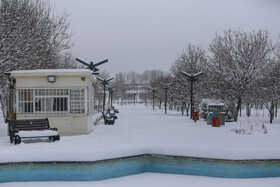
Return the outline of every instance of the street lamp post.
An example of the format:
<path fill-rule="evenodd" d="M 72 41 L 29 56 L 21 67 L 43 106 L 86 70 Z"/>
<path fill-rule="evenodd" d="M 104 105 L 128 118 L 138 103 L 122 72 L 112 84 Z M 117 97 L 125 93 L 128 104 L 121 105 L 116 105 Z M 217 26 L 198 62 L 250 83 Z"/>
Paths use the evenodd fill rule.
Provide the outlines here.
<path fill-rule="evenodd" d="M 189 82 L 190 80 L 191 86 L 191 92 L 190 90 L 191 94 L 190 96 L 191 106 L 191 110 L 190 117 L 192 120 L 193 112 L 193 104 L 194 106 L 193 97 L 193 85 L 196 80 L 197 82 L 197 79 L 195 79 L 199 76 L 203 74 L 203 72 L 201 72 L 194 74 L 189 74 L 183 71 L 181 71 L 182 74 L 188 77 Z"/>
<path fill-rule="evenodd" d="M 106 59 L 97 63 L 94 64 L 92 61 L 89 63 L 84 60 L 83 60 L 80 58 L 76 58 L 75 60 L 81 63 L 86 66 L 87 66 L 86 69 L 88 69 L 92 71 L 92 74 L 97 75 L 99 70 L 97 67 L 98 66 L 107 62 L 108 62 L 108 59 Z M 105 109 L 105 86 L 109 83 L 107 82 L 113 79 L 113 78 L 109 80 L 107 80 L 97 77 L 98 80 L 102 81 L 101 85 L 102 83 L 104 86 L 103 107 L 103 112 Z"/>
<path fill-rule="evenodd" d="M 110 83 L 108 82 L 114 79 L 114 78 L 107 79 L 103 79 L 99 77 L 96 78 L 102 82 L 100 83 L 104 86 L 103 101 L 103 111 L 105 111 L 105 107 L 106 97 L 105 93 L 106 91 L 106 85 Z"/>
<path fill-rule="evenodd" d="M 113 106 L 112 104 L 113 96 L 114 89 L 112 89 L 116 86 L 108 86 L 109 96 L 108 106 L 109 108 Z"/>
<path fill-rule="evenodd" d="M 166 84 L 160 83 L 163 87 L 165 90 L 165 114 L 167 114 L 167 91 L 169 88 L 169 86 L 173 83 Z"/>
<path fill-rule="evenodd" d="M 76 58 L 75 60 L 81 63 L 86 66 L 87 66 L 87 69 L 91 69 L 89 70 L 93 71 L 93 74 L 98 74 L 99 69 L 97 68 L 96 67 L 109 61 L 107 60 L 109 59 L 106 59 L 97 63 L 94 64 L 92 61 L 89 63 L 88 63 L 84 60 L 83 60 L 80 58 Z"/>
<path fill-rule="evenodd" d="M 151 88 L 153 95 L 153 109 L 154 111 L 155 100 L 154 102 L 155 98 L 155 93 L 158 88 L 159 87 L 155 88 L 149 87 L 150 90 Z"/>
<path fill-rule="evenodd" d="M 134 107 L 136 102 L 136 97 L 137 93 L 136 92 L 132 93 L 134 94 Z"/>

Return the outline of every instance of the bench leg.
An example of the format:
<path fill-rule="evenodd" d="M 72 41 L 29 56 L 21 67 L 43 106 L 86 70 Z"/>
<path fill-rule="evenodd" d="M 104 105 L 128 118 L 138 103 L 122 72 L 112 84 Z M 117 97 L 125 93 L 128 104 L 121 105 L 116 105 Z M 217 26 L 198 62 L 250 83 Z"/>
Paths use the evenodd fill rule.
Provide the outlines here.
<path fill-rule="evenodd" d="M 60 140 L 60 135 L 58 135 L 55 137 L 55 141 L 56 139 L 57 141 Z"/>
<path fill-rule="evenodd" d="M 58 135 L 56 136 L 51 136 L 50 135 L 49 140 L 55 142 L 53 141 L 60 140 L 60 136 Z"/>
<path fill-rule="evenodd" d="M 14 139 L 14 144 L 17 145 L 15 144 L 20 144 L 21 143 L 21 139 L 20 136 L 16 135 Z"/>

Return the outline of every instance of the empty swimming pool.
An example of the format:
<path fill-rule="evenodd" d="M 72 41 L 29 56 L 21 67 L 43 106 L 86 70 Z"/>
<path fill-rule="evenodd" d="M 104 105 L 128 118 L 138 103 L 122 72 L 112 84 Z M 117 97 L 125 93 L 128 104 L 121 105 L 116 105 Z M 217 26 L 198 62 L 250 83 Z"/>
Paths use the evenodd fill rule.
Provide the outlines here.
<path fill-rule="evenodd" d="M 89 162 L 34 162 L 12 163 L 4 163 L 0 164 L 0 182 L 11 182 L 34 181 L 94 181 L 148 172 L 194 175 L 215 177 L 232 178 L 249 178 L 272 177 L 280 177 L 280 160 L 224 160 L 200 158 L 183 157 L 151 154 L 144 154 L 135 156 Z"/>

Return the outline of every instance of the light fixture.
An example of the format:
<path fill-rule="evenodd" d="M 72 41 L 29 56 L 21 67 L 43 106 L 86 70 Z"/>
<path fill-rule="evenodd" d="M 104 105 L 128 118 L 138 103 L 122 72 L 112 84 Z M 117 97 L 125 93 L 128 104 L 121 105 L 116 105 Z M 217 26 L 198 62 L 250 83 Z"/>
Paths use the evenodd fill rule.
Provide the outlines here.
<path fill-rule="evenodd" d="M 54 83 L 55 81 L 55 76 L 54 75 L 50 75 L 49 77 L 48 75 L 48 82 Z"/>

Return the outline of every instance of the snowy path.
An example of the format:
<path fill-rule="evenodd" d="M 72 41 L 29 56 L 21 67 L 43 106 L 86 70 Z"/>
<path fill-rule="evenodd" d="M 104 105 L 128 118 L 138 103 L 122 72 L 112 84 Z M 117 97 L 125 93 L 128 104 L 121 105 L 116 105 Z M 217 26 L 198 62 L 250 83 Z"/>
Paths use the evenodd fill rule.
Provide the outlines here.
<path fill-rule="evenodd" d="M 201 120 L 195 124 L 189 118 L 182 116 L 177 112 L 170 112 L 165 116 L 162 110 L 154 111 L 149 107 L 141 106 L 125 106 L 118 107 L 120 111 L 118 118 L 114 126 L 109 125 L 107 126 L 102 122 L 94 127 L 94 132 L 89 135 L 66 137 L 61 137 L 61 140 L 53 143 L 46 142 L 28 143 L 22 143 L 16 146 L 9 143 L 9 139 L 5 134 L 5 124 L 0 122 L 0 146 L 1 150 L 0 155 L 0 162 L 43 161 L 91 161 L 126 156 L 149 153 L 186 156 L 195 157 L 201 157 L 227 159 L 280 159 L 280 123 L 270 124 L 266 124 L 268 130 L 267 134 L 258 133 L 251 135 L 238 135 L 230 130 L 238 125 L 235 123 L 227 123 L 224 127 L 218 128 L 213 128 Z M 263 120 L 262 118 L 256 120 Z"/>

